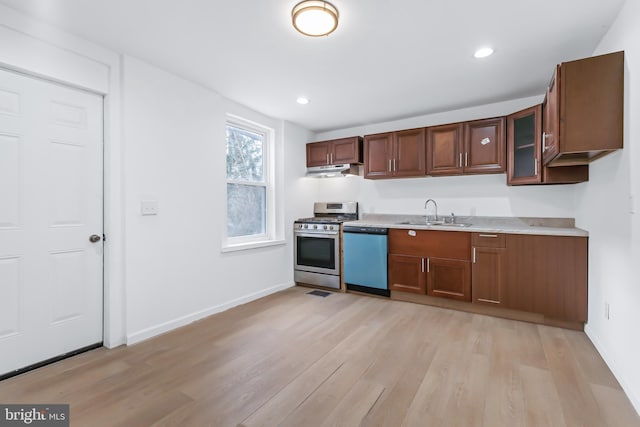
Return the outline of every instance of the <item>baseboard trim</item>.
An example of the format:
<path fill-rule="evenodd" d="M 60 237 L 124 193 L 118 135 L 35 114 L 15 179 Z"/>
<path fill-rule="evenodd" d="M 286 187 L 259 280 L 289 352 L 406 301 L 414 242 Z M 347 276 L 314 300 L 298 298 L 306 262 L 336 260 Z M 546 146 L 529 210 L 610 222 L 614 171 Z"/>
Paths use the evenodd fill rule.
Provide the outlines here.
<path fill-rule="evenodd" d="M 628 382 L 624 379 L 618 366 L 615 361 L 606 350 L 598 336 L 588 324 L 587 324 L 584 331 L 595 347 L 607 365 L 608 366 L 626 394 L 635 410 L 640 416 L 640 399 L 635 395 Z"/>
<path fill-rule="evenodd" d="M 126 345 L 132 345 L 189 324 L 214 314 L 222 312 L 239 305 L 244 304 L 291 287 L 295 286 L 295 282 L 290 282 L 271 287 L 221 304 L 210 308 L 192 313 L 133 333 L 127 335 L 126 341 Z"/>

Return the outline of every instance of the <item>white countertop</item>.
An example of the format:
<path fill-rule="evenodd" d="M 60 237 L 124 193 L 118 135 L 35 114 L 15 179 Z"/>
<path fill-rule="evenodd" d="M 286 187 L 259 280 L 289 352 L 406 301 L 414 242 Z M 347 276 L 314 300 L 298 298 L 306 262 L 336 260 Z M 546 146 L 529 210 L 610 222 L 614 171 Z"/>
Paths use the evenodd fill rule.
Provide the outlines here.
<path fill-rule="evenodd" d="M 512 217 L 490 217 L 468 216 L 455 218 L 456 223 L 471 224 L 464 227 L 449 224 L 435 225 L 418 224 L 426 221 L 425 216 L 411 215 L 377 214 L 364 214 L 362 220 L 345 222 L 343 226 L 364 226 L 403 229 L 451 231 L 495 233 L 563 236 L 588 237 L 588 232 L 574 226 L 575 222 L 573 218 L 534 218 Z"/>

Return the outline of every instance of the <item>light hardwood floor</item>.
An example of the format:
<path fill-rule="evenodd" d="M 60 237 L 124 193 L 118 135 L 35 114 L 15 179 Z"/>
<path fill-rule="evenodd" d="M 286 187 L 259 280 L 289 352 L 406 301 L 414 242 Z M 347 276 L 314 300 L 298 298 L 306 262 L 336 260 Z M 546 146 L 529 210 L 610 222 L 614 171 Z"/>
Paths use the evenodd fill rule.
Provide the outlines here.
<path fill-rule="evenodd" d="M 71 426 L 346 426 L 617 426 L 640 426 L 639 418 L 621 388 L 584 333 L 438 308 L 350 294 L 333 294 L 326 298 L 307 295 L 310 289 L 297 287 L 263 298 L 136 345 L 109 350 L 95 350 L 0 383 L 0 403 L 71 403 Z"/>

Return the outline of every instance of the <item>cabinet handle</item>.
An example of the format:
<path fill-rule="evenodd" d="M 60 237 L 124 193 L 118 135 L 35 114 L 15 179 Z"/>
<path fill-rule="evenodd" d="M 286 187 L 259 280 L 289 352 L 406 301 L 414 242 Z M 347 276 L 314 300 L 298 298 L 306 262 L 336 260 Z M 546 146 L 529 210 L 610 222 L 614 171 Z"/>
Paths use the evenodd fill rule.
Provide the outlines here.
<path fill-rule="evenodd" d="M 415 230 L 410 230 L 406 233 L 410 236 L 413 237 L 415 237 L 417 233 L 416 232 Z"/>
<path fill-rule="evenodd" d="M 392 172 L 392 159 L 389 159 L 389 166 L 388 168 L 389 172 Z"/>
<path fill-rule="evenodd" d="M 477 298 L 477 301 L 483 302 L 496 304 L 500 304 L 500 301 L 492 300 L 487 299 Z"/>
<path fill-rule="evenodd" d="M 472 260 L 473 263 L 475 264 L 477 262 L 476 253 L 476 247 L 473 247 Z"/>
<path fill-rule="evenodd" d="M 393 170 L 394 172 L 397 171 L 397 162 L 396 164 L 397 159 L 393 159 Z"/>
<path fill-rule="evenodd" d="M 459 155 L 459 167 L 462 167 L 463 166 L 462 159 L 462 155 L 463 157 L 462 151 Z"/>
<path fill-rule="evenodd" d="M 468 152 L 465 152 L 465 163 L 464 165 L 465 167 L 468 166 Z"/>
<path fill-rule="evenodd" d="M 326 164 L 330 164 L 329 156 L 330 156 L 328 152 L 326 155 Z"/>
<path fill-rule="evenodd" d="M 546 140 L 547 136 L 546 132 L 543 132 L 542 137 L 542 150 L 544 153 L 547 149 L 546 144 Z"/>
<path fill-rule="evenodd" d="M 534 158 L 534 176 L 538 176 L 538 162 L 537 158 Z"/>
<path fill-rule="evenodd" d="M 479 237 L 493 238 L 497 238 L 498 236 L 495 234 L 479 234 Z"/>
<path fill-rule="evenodd" d="M 425 271 L 425 260 L 426 259 L 422 258 L 421 267 L 421 272 L 424 273 Z"/>
<path fill-rule="evenodd" d="M 427 258 L 426 263 L 426 272 L 429 273 L 430 271 L 430 260 L 431 259 Z"/>

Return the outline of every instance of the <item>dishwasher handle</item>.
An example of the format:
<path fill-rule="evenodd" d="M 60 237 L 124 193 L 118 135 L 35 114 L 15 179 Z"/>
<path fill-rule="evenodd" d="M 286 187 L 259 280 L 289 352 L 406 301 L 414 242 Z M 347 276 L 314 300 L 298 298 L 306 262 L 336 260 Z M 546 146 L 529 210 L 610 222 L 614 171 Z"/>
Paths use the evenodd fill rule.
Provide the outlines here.
<path fill-rule="evenodd" d="M 388 235 L 388 229 L 381 227 L 375 227 L 353 226 L 344 226 L 343 230 L 345 234 L 346 233 L 363 234 Z"/>

